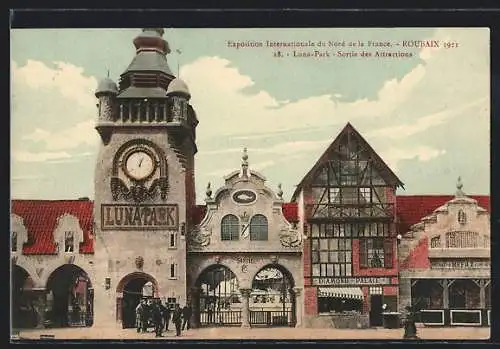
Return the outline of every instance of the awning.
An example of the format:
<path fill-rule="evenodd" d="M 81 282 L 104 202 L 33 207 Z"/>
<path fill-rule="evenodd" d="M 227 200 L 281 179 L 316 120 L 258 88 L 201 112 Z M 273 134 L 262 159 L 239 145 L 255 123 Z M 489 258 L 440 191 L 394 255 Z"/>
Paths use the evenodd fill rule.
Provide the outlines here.
<path fill-rule="evenodd" d="M 361 288 L 357 287 L 319 287 L 319 297 L 333 297 L 337 298 L 358 299 L 363 300 L 364 297 Z"/>

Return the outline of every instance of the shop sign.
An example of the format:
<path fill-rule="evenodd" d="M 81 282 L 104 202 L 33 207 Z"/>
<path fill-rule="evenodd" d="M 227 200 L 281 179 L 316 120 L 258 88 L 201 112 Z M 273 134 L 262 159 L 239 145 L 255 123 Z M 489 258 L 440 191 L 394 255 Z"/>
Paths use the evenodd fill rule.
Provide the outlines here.
<path fill-rule="evenodd" d="M 319 278 L 317 277 L 312 279 L 313 285 L 369 285 L 386 285 L 391 284 L 391 277 L 351 277 L 329 278 Z"/>

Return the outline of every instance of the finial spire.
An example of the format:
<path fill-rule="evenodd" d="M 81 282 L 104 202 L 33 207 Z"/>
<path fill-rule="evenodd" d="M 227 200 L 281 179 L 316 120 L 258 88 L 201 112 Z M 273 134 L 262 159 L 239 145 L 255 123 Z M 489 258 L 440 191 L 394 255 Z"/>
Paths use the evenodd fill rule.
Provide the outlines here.
<path fill-rule="evenodd" d="M 209 181 L 206 188 L 206 199 L 212 199 L 211 196 L 212 195 L 211 184 Z"/>
<path fill-rule="evenodd" d="M 111 77 L 110 76 L 110 71 L 108 67 L 107 72 L 107 78 Z"/>
<path fill-rule="evenodd" d="M 464 197 L 465 195 L 466 194 L 462 191 L 463 185 L 463 184 L 461 180 L 461 176 L 459 176 L 457 180 L 456 189 L 457 187 L 456 196 L 457 197 Z"/>
<path fill-rule="evenodd" d="M 277 195 L 280 200 L 283 200 L 283 196 L 282 185 L 280 182 L 278 185 L 278 190 Z"/>
<path fill-rule="evenodd" d="M 248 171 L 248 159 L 247 148 L 245 147 L 243 148 L 242 163 L 242 172 L 243 176 L 248 176 L 247 169 Z"/>

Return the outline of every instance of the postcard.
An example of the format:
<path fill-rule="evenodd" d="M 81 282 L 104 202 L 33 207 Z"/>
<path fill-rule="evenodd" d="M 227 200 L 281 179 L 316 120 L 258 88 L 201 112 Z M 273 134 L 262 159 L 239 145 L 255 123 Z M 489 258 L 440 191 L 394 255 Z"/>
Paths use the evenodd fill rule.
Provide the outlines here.
<path fill-rule="evenodd" d="M 491 323 L 490 226 L 490 33 L 488 28 L 259 28 L 15 29 L 11 30 L 11 307 L 12 339 L 223 340 L 290 340 L 361 339 L 406 340 L 489 339 Z"/>

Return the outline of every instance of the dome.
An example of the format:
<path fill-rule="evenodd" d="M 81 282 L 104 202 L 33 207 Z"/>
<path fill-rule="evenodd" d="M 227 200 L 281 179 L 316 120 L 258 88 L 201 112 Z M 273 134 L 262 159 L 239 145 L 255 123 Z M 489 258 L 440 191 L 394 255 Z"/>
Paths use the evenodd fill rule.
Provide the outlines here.
<path fill-rule="evenodd" d="M 166 94 L 168 95 L 176 93 L 179 94 L 183 94 L 189 98 L 191 97 L 187 84 L 182 80 L 178 78 L 173 79 L 168 86 Z"/>
<path fill-rule="evenodd" d="M 109 78 L 105 78 L 99 82 L 98 86 L 95 92 L 96 96 L 103 93 L 110 93 L 117 94 L 118 92 L 118 88 L 115 82 Z"/>

